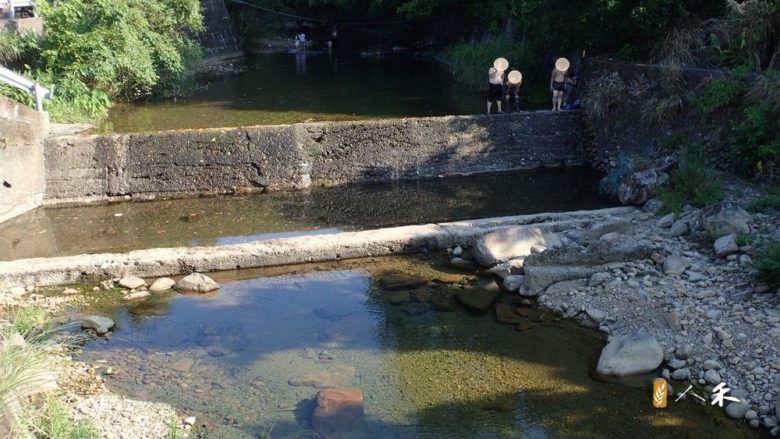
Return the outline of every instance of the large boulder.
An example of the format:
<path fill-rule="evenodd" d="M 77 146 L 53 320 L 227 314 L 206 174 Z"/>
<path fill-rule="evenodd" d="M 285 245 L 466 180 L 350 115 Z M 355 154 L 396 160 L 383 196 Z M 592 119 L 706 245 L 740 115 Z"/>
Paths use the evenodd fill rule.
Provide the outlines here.
<path fill-rule="evenodd" d="M 177 290 L 185 292 L 192 292 L 205 293 L 219 289 L 219 285 L 212 278 L 200 273 L 193 273 L 176 282 L 175 287 Z"/>
<path fill-rule="evenodd" d="M 663 350 L 657 340 L 645 331 L 639 331 L 632 334 L 615 338 L 603 348 L 597 367 L 598 374 L 621 377 L 650 372 L 656 369 L 664 360 Z"/>
<path fill-rule="evenodd" d="M 556 283 L 569 280 L 578 279 L 589 278 L 599 270 L 595 268 L 582 266 L 568 265 L 540 265 L 536 266 L 525 266 L 525 285 L 528 293 L 537 293 Z"/>
<path fill-rule="evenodd" d="M 621 183 L 618 189 L 618 197 L 621 203 L 625 205 L 639 205 L 643 204 L 654 196 L 658 188 L 662 186 L 668 182 L 669 178 L 668 174 L 655 168 L 652 168 L 647 170 L 635 173 Z"/>
<path fill-rule="evenodd" d="M 548 248 L 560 246 L 561 242 L 559 237 L 553 233 L 544 232 L 540 228 L 531 226 L 516 226 L 504 228 L 487 233 L 477 240 L 472 253 L 476 261 L 481 265 L 487 267 L 492 267 L 500 263 L 532 254 L 532 248 Z"/>
<path fill-rule="evenodd" d="M 85 329 L 90 329 L 94 330 L 97 334 L 102 335 L 106 333 L 110 330 L 115 326 L 115 322 L 111 319 L 107 317 L 99 316 L 95 315 L 91 315 L 83 318 L 80 323 L 80 326 Z"/>
<path fill-rule="evenodd" d="M 732 202 L 721 202 L 709 207 L 701 210 L 699 216 L 700 225 L 706 231 L 715 238 L 730 234 L 749 233 L 749 228 L 748 223 L 751 219 L 751 215 Z"/>
<path fill-rule="evenodd" d="M 737 243 L 737 236 L 734 234 L 728 234 L 721 237 L 715 240 L 713 244 L 713 248 L 717 256 L 721 258 L 724 258 L 729 255 L 739 252 L 739 246 Z"/>
<path fill-rule="evenodd" d="M 317 434 L 329 437 L 341 437 L 340 435 L 359 432 L 364 421 L 364 398 L 361 390 L 354 388 L 332 388 L 319 391 L 316 397 L 316 403 L 312 418 L 312 428 Z"/>

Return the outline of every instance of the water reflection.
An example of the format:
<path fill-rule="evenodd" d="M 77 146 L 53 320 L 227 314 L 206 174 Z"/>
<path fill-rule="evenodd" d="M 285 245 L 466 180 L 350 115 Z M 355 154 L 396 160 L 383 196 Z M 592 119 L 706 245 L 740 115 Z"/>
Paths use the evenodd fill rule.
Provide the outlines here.
<path fill-rule="evenodd" d="M 196 198 L 78 207 L 37 209 L 0 225 L 0 260 L 106 252 L 122 252 L 144 248 L 209 245 L 235 243 L 303 234 L 333 233 L 337 231 L 520 214 L 597 208 L 612 205 L 612 201 L 600 197 L 597 192 L 596 177 L 584 168 L 534 172 L 506 173 L 477 176 L 350 186 L 297 192 L 264 194 L 238 197 Z"/>

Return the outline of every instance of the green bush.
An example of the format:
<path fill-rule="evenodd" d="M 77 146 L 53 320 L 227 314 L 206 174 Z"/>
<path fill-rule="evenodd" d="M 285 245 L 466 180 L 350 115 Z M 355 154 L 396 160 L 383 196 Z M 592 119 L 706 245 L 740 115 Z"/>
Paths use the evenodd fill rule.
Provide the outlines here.
<path fill-rule="evenodd" d="M 51 394 L 44 403 L 42 409 L 30 414 L 26 417 L 25 422 L 27 428 L 33 435 L 37 439 L 90 439 L 97 438 L 97 434 L 93 426 L 88 422 L 83 420 L 79 421 L 74 421 L 71 417 L 70 410 L 58 399 Z"/>
<path fill-rule="evenodd" d="M 519 69 L 524 75 L 524 82 L 527 83 L 529 74 L 528 67 L 534 65 L 525 52 L 522 45 L 508 37 L 499 37 L 486 42 L 478 43 L 461 43 L 450 47 L 443 54 L 445 61 L 451 68 L 456 80 L 465 84 L 474 89 L 487 90 L 488 69 L 492 66 L 495 59 L 499 57 L 503 57 L 510 61 L 510 69 Z"/>
<path fill-rule="evenodd" d="M 165 0 L 150 2 L 138 0 L 55 0 L 51 2 L 39 2 L 36 6 L 46 23 L 46 32 L 41 38 L 29 33 L 13 36 L 11 41 L 4 43 L 0 54 L 6 62 L 13 58 L 16 67 L 34 80 L 54 88 L 54 97 L 46 107 L 53 119 L 63 121 L 76 121 L 99 117 L 111 104 L 112 100 L 134 100 L 148 97 L 162 89 L 164 85 L 174 84 L 187 74 L 190 66 L 199 56 L 199 48 L 191 36 L 203 29 L 199 0 Z M 0 93 L 8 94 L 6 89 L 0 89 Z"/>
<path fill-rule="evenodd" d="M 766 190 L 761 196 L 752 201 L 749 207 L 750 210 L 756 212 L 762 212 L 770 210 L 780 210 L 780 186 L 776 186 Z"/>
<path fill-rule="evenodd" d="M 716 203 L 722 199 L 722 189 L 718 172 L 707 163 L 706 156 L 701 146 L 695 145 L 689 147 L 682 152 L 678 165 L 671 173 L 669 184 L 659 191 L 659 198 L 664 202 L 665 210 L 678 213 L 682 211 L 684 205 L 689 204 L 695 207 L 702 207 Z"/>
<path fill-rule="evenodd" d="M 753 267 L 758 271 L 758 279 L 772 288 L 780 288 L 780 243 L 771 243 L 766 245 L 756 257 L 753 263 Z"/>
<path fill-rule="evenodd" d="M 743 113 L 744 117 L 741 121 L 732 124 L 732 133 L 730 137 L 731 146 L 730 157 L 737 171 L 743 175 L 764 177 L 771 176 L 775 166 L 780 160 L 780 124 L 777 119 L 778 115 L 772 112 L 767 103 L 759 103 L 745 108 Z"/>
<path fill-rule="evenodd" d="M 691 98 L 692 105 L 699 111 L 704 114 L 710 114 L 722 108 L 732 105 L 742 92 L 742 86 L 739 82 L 729 79 L 715 79 L 706 84 L 698 93 Z"/>

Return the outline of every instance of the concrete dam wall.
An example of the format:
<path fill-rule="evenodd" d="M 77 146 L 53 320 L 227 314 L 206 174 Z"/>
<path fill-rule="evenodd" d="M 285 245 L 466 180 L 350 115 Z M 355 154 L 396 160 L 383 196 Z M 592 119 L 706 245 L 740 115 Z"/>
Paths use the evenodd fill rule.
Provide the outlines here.
<path fill-rule="evenodd" d="M 306 123 L 284 126 L 267 126 L 106 135 L 57 137 L 48 140 L 45 150 L 46 203 L 98 201 L 130 195 L 139 198 L 176 194 L 227 194 L 303 188 L 311 186 L 328 186 L 357 182 L 373 182 L 500 171 L 584 165 L 582 140 L 583 122 L 581 113 L 524 112 L 497 116 L 457 116 L 350 122 Z"/>

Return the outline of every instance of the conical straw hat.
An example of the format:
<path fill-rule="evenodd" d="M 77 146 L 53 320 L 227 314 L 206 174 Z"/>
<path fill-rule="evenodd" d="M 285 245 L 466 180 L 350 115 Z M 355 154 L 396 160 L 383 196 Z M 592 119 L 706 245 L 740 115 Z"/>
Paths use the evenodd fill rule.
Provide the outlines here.
<path fill-rule="evenodd" d="M 508 75 L 508 82 L 511 84 L 516 85 L 522 82 L 522 73 L 516 70 L 512 70 Z"/>
<path fill-rule="evenodd" d="M 568 70 L 570 66 L 570 61 L 565 58 L 561 58 L 557 59 L 555 63 L 555 68 L 560 71 L 564 72 Z"/>
<path fill-rule="evenodd" d="M 504 71 L 508 68 L 509 64 L 508 60 L 504 58 L 497 58 L 494 62 L 494 64 L 493 64 L 496 69 L 500 71 Z"/>

